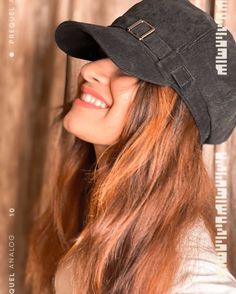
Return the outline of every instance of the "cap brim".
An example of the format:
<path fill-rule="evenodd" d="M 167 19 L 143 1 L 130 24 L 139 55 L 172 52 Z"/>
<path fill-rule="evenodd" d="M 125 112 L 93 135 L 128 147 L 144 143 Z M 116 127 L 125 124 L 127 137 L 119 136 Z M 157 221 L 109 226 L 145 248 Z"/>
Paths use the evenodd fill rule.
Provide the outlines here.
<path fill-rule="evenodd" d="M 164 85 L 168 85 L 166 80 L 158 69 L 159 68 L 155 65 L 156 57 L 152 56 L 148 48 L 140 41 L 123 29 L 116 27 L 110 27 L 68 20 L 63 22 L 56 28 L 55 37 L 56 42 L 59 48 L 72 57 L 93 61 L 104 58 L 99 49 L 101 48 L 105 53 L 124 73 L 138 77 L 138 78 L 155 84 Z"/>

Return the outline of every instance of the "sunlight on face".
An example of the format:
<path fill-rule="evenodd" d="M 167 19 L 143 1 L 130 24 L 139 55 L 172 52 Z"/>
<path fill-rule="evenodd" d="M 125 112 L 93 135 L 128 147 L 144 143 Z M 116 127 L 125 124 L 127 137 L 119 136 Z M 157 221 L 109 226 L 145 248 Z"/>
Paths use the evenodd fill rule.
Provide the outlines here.
<path fill-rule="evenodd" d="M 123 129 L 126 119 L 126 115 L 129 107 L 135 96 L 138 86 L 138 78 L 124 74 L 109 58 L 105 58 L 96 61 L 90 62 L 82 66 L 80 73 L 81 76 L 84 81 L 81 86 L 80 97 L 76 97 L 87 101 L 86 103 L 80 99 L 75 99 L 72 107 L 65 117 L 63 122 L 66 130 L 83 140 L 98 145 L 111 145 L 118 139 Z M 93 96 L 83 95 L 88 93 Z M 93 104 L 97 102 L 97 106 Z M 104 102 L 101 104 L 101 99 Z"/>

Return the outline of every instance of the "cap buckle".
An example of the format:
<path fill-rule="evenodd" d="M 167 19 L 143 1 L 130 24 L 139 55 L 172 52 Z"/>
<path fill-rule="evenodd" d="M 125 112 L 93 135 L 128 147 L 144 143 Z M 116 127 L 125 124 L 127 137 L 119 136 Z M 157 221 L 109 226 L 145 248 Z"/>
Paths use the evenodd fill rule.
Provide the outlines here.
<path fill-rule="evenodd" d="M 139 40 L 142 40 L 149 35 L 155 31 L 155 27 L 154 27 L 150 24 L 144 20 L 141 19 L 137 21 L 128 27 L 127 26 L 127 31 L 129 32 L 135 37 Z M 150 30 L 140 36 L 139 36 L 132 31 L 133 29 L 139 25 L 141 24 L 147 24 L 145 25 L 149 26 Z"/>

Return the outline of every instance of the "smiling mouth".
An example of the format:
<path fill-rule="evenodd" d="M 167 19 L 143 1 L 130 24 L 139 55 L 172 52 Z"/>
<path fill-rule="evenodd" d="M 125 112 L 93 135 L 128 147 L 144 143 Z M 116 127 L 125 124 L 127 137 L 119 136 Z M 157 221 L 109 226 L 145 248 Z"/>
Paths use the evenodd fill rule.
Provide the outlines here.
<path fill-rule="evenodd" d="M 82 93 L 82 94 L 79 99 L 87 103 L 98 107 L 101 108 L 106 109 L 104 108 L 109 108 L 109 106 L 104 102 L 99 99 L 94 97 L 94 96 L 91 95 L 86 93 Z"/>

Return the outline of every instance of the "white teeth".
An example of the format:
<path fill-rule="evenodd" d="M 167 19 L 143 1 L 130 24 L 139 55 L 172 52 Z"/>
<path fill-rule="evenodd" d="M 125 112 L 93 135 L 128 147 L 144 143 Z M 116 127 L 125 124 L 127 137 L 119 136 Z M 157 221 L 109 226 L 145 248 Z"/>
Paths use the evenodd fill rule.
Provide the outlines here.
<path fill-rule="evenodd" d="M 97 106 L 101 106 L 101 104 L 102 102 L 98 100 L 96 100 L 94 104 Z"/>
<path fill-rule="evenodd" d="M 86 101 L 84 102 L 90 103 L 102 108 L 106 108 L 107 106 L 104 102 L 92 96 L 93 95 L 83 93 L 81 96 L 81 100 Z"/>
<path fill-rule="evenodd" d="M 92 96 L 90 95 L 84 95 L 84 99 L 82 99 L 86 102 L 91 102 L 92 98 Z"/>
<path fill-rule="evenodd" d="M 103 102 L 102 101 L 101 106 L 102 108 L 106 108 L 106 104 Z"/>

